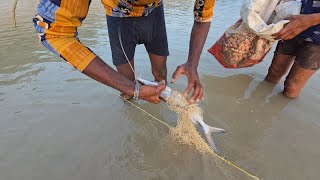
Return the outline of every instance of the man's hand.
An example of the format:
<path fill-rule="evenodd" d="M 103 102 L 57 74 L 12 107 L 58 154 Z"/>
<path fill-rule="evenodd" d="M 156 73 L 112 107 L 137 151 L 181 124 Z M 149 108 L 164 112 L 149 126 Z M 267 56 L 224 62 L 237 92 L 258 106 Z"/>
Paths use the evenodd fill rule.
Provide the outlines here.
<path fill-rule="evenodd" d="M 278 40 L 289 40 L 295 37 L 307 29 L 317 24 L 314 24 L 313 18 L 310 18 L 314 15 L 308 15 L 302 14 L 300 15 L 294 15 L 287 19 L 291 21 L 281 30 L 281 31 L 275 34 L 274 35 L 275 39 Z"/>
<path fill-rule="evenodd" d="M 165 83 L 165 81 L 163 81 L 157 86 L 144 86 L 146 85 L 140 86 L 139 98 L 149 102 L 157 104 L 160 103 L 160 98 L 159 96 L 160 92 L 164 90 L 166 86 Z"/>
<path fill-rule="evenodd" d="M 174 83 L 179 77 L 182 74 L 187 76 L 188 80 L 188 85 L 186 89 L 185 90 L 184 95 L 186 96 L 193 90 L 192 96 L 189 100 L 191 103 L 195 101 L 198 102 L 204 99 L 203 90 L 198 74 L 197 69 L 200 57 L 204 44 L 206 40 L 207 36 L 211 23 L 212 22 L 207 22 L 201 23 L 194 21 L 190 38 L 189 51 L 188 59 L 186 63 L 182 65 L 179 66 L 174 73 L 172 82 Z"/>
<path fill-rule="evenodd" d="M 176 82 L 177 78 L 178 79 L 181 74 L 186 75 L 188 79 L 188 85 L 184 92 L 184 96 L 188 96 L 188 95 L 194 88 L 192 96 L 189 101 L 192 102 L 196 101 L 197 102 L 204 99 L 203 90 L 203 88 L 200 81 L 197 70 L 197 67 L 195 67 L 187 63 L 184 64 L 179 66 L 178 66 L 176 70 L 173 75 L 172 83 Z"/>

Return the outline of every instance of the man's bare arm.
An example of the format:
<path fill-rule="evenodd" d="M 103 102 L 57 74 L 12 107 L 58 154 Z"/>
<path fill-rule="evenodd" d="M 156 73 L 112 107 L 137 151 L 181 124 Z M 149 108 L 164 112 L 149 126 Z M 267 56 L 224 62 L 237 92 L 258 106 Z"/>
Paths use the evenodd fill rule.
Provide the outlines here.
<path fill-rule="evenodd" d="M 191 102 L 196 101 L 203 100 L 204 98 L 203 88 L 200 81 L 197 70 L 201 53 L 202 53 L 203 47 L 207 37 L 209 29 L 210 29 L 211 22 L 206 22 L 200 23 L 195 21 L 192 30 L 190 40 L 189 49 L 189 53 L 187 62 L 185 64 L 178 66 L 178 67 L 174 73 L 172 82 L 175 82 L 181 74 L 183 74 L 187 76 L 188 80 L 188 85 L 184 93 L 186 97 L 191 91 L 193 89 L 192 97 L 190 99 Z"/>
<path fill-rule="evenodd" d="M 133 82 L 127 79 L 119 73 L 117 72 L 108 65 L 98 57 L 95 58 L 95 59 L 91 61 L 89 65 L 84 69 L 83 73 L 88 76 L 104 84 L 112 87 L 116 89 L 129 95 L 133 96 L 135 86 Z M 150 86 L 141 86 L 140 89 L 139 98 L 153 103 L 158 103 L 160 102 L 159 95 L 160 93 L 165 87 L 164 83 L 156 87 Z"/>

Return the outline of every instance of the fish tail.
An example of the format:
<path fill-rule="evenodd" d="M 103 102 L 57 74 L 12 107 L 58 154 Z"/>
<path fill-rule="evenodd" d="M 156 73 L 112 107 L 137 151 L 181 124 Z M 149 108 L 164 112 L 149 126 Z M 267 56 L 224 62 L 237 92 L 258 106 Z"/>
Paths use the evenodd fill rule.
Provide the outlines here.
<path fill-rule="evenodd" d="M 215 144 L 213 139 L 212 134 L 218 134 L 227 132 L 223 129 L 209 126 L 207 126 L 207 131 L 204 133 L 206 137 L 206 139 L 208 143 L 213 150 L 215 152 L 219 154 L 220 154 L 220 153 L 217 148 L 216 144 Z"/>

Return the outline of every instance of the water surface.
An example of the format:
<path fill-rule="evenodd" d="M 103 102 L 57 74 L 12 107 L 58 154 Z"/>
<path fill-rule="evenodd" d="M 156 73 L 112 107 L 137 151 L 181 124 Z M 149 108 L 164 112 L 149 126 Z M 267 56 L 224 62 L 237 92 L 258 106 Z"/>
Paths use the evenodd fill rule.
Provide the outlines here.
<path fill-rule="evenodd" d="M 13 0 L 1 0 L 0 5 L 0 161 L 0 180 L 47 180 L 66 179 L 70 180 L 107 179 L 214 179 L 206 170 L 216 167 L 202 167 L 199 155 L 188 147 L 174 144 L 165 140 L 169 130 L 139 110 L 124 102 L 115 95 L 115 91 L 86 77 L 46 50 L 39 42 L 33 28 L 32 20 L 38 0 L 19 0 L 17 12 L 17 28 L 12 27 L 11 10 Z M 318 141 L 320 137 L 320 99 L 319 72 L 310 80 L 297 100 L 289 100 L 281 95 L 283 81 L 276 86 L 263 81 L 272 57 L 271 52 L 262 63 L 252 68 L 236 70 L 223 69 L 206 50 L 218 39 L 221 34 L 239 18 L 240 0 L 217 0 L 213 22 L 201 59 L 199 71 L 205 90 L 206 100 L 201 105 L 204 110 L 205 121 L 209 124 L 226 129 L 227 133 L 217 138 L 220 149 L 226 157 L 248 171 L 264 179 L 319 179 L 320 154 Z M 193 22 L 192 12 L 193 0 L 166 0 L 165 5 L 166 21 L 171 55 L 168 59 L 169 77 L 178 65 L 186 61 L 188 50 L 189 35 Z M 108 63 L 111 64 L 111 56 L 104 11 L 100 1 L 93 0 L 89 14 L 79 31 L 81 41 L 93 50 Z M 138 102 L 144 109 L 170 125 L 175 125 L 175 114 L 171 112 L 163 105 L 152 105 L 142 102 Z M 139 46 L 136 53 L 137 72 L 147 78 L 151 79 L 150 66 L 144 47 Z M 172 87 L 182 90 L 186 85 L 186 79 L 182 78 Z M 228 179 L 222 176 L 215 179 Z"/>

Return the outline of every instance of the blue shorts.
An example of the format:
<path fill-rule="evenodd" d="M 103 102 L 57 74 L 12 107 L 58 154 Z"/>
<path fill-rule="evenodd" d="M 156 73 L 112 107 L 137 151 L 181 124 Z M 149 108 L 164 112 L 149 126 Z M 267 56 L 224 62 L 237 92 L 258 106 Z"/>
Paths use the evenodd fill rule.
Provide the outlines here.
<path fill-rule="evenodd" d="M 168 43 L 165 22 L 163 5 L 161 5 L 151 12 L 148 16 L 140 17 L 117 17 L 107 16 L 107 21 L 109 37 L 111 47 L 113 63 L 116 66 L 128 63 L 126 58 L 121 47 L 119 39 L 119 32 L 120 30 L 122 45 L 123 43 L 124 50 L 130 61 L 134 59 L 136 45 L 140 44 L 144 44 L 147 51 L 149 53 L 160 56 L 169 56 Z"/>

